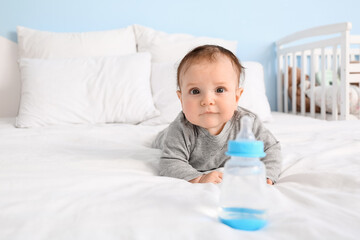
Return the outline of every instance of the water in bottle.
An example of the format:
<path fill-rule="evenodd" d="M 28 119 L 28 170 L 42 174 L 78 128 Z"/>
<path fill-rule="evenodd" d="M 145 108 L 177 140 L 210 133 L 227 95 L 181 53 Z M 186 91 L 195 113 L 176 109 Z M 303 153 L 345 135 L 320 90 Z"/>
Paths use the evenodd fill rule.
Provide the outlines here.
<path fill-rule="evenodd" d="M 252 119 L 247 116 L 241 117 L 241 130 L 234 141 L 229 141 L 227 155 L 231 156 L 230 160 L 225 163 L 223 179 L 221 189 L 219 218 L 221 222 L 233 228 L 237 229 L 253 231 L 263 228 L 267 222 L 266 215 L 267 203 L 265 191 L 266 191 L 266 183 L 265 166 L 259 159 L 265 156 L 263 142 L 256 140 L 252 130 Z"/>

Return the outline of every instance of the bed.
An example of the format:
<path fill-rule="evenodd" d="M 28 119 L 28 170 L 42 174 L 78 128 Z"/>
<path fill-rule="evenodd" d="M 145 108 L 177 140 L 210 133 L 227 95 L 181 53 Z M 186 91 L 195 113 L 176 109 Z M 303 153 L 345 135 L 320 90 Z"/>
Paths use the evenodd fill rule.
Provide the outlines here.
<path fill-rule="evenodd" d="M 0 147 L 1 151 L 0 164 L 0 233 L 1 239 L 205 239 L 238 239 L 242 237 L 252 239 L 358 239 L 360 232 L 359 224 L 360 220 L 360 121 L 323 121 L 310 118 L 280 113 L 273 113 L 274 121 L 266 124 L 282 143 L 284 159 L 280 179 L 276 185 L 268 187 L 268 196 L 271 203 L 268 226 L 263 230 L 251 233 L 232 229 L 217 220 L 217 206 L 221 186 L 212 184 L 191 184 L 182 180 L 158 176 L 157 169 L 160 151 L 150 148 L 150 143 L 157 133 L 167 125 L 151 126 L 120 124 L 89 125 L 27 129 L 14 128 L 14 119 L 2 120 L 0 124 Z"/>
<path fill-rule="evenodd" d="M 64 33 L 57 34 L 18 27 L 18 46 L 14 43 L 6 43 L 7 53 L 6 57 L 8 66 L 0 75 L 9 77 L 0 80 L 9 83 L 0 85 L 2 91 L 12 92 L 15 96 L 19 92 L 18 98 L 1 109 L 0 133 L 0 239 L 237 239 L 358 239 L 360 232 L 360 120 L 328 121 L 271 111 L 265 93 L 263 68 L 260 63 L 243 61 L 246 68 L 245 90 L 239 104 L 254 111 L 281 142 L 283 157 L 281 176 L 274 186 L 267 185 L 268 200 L 271 204 L 268 214 L 269 224 L 263 229 L 254 233 L 232 229 L 218 220 L 218 203 L 221 184 L 192 184 L 183 180 L 157 175 L 160 150 L 149 147 L 159 131 L 167 127 L 180 108 L 175 92 L 176 88 L 174 71 L 177 59 L 194 46 L 206 43 L 217 43 L 236 52 L 236 42 L 219 39 L 194 37 L 186 34 L 169 34 L 145 27 L 136 25 L 119 31 L 86 34 Z M 90 49 L 76 47 L 77 39 L 90 48 L 93 54 L 102 56 L 88 56 Z M 21 90 L 11 89 L 16 81 L 22 85 Z M 119 45 L 112 40 L 120 37 L 123 42 Z M 135 75 L 128 74 L 130 68 Z M 114 51 L 118 51 L 118 56 L 114 56 Z"/>
<path fill-rule="evenodd" d="M 349 22 L 327 25 L 316 27 L 293 33 L 281 39 L 276 42 L 277 60 L 277 96 L 278 110 L 282 112 L 304 115 L 323 119 L 340 120 L 355 118 L 360 118 L 360 36 L 349 34 L 353 24 Z"/>

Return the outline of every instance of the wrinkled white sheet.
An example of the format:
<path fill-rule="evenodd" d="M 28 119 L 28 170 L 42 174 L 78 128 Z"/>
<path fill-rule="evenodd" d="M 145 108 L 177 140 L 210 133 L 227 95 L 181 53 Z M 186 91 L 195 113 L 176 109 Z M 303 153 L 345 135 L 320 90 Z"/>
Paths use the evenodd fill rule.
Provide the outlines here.
<path fill-rule="evenodd" d="M 0 239 L 165 239 L 346 239 L 358 239 L 360 234 L 360 121 L 344 121 L 330 122 L 277 113 L 273 113 L 274 121 L 266 125 L 282 143 L 284 160 L 280 179 L 276 185 L 267 187 L 271 207 L 269 214 L 269 223 L 266 228 L 256 232 L 248 232 L 235 230 L 217 221 L 217 204 L 219 197 L 219 185 L 209 184 L 191 184 L 182 180 L 157 176 L 157 165 L 160 152 L 149 147 L 152 140 L 164 126 L 100 125 L 86 125 L 23 129 L 14 128 L 11 120 L 0 120 Z"/>

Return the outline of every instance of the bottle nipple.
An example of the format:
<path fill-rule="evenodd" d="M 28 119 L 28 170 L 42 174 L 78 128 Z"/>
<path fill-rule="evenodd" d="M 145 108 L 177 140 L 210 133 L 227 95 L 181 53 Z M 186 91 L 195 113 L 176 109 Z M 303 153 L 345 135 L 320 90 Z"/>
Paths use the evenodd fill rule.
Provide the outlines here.
<path fill-rule="evenodd" d="M 239 133 L 237 134 L 236 141 L 255 141 L 256 139 L 252 131 L 253 121 L 249 116 L 243 116 L 241 119 L 241 126 L 240 124 L 241 129 Z"/>
<path fill-rule="evenodd" d="M 230 156 L 243 157 L 263 157 L 267 154 L 264 151 L 264 145 L 262 141 L 257 141 L 252 131 L 253 121 L 251 117 L 247 116 L 242 116 L 240 124 L 240 131 L 237 135 L 235 140 L 230 140 L 228 143 L 228 151 L 225 153 Z"/>

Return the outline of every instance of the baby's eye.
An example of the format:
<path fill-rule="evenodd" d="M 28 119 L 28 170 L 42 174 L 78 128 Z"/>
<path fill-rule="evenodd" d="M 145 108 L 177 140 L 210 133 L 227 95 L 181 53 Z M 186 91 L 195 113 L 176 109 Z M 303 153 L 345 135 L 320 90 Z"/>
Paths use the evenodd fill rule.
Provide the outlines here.
<path fill-rule="evenodd" d="M 222 93 L 225 92 L 225 89 L 222 87 L 220 87 L 216 89 L 217 94 L 218 93 Z"/>
<path fill-rule="evenodd" d="M 191 94 L 195 95 L 200 93 L 201 92 L 197 89 L 191 89 L 190 91 L 190 95 Z"/>

